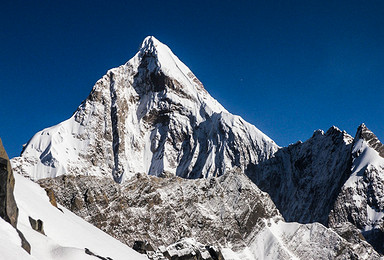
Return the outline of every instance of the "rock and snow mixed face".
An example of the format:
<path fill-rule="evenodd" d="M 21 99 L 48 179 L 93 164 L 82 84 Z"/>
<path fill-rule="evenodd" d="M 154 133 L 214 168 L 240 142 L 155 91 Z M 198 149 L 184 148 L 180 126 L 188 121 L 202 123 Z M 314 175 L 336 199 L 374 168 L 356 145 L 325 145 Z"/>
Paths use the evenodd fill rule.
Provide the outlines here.
<path fill-rule="evenodd" d="M 384 252 L 384 146 L 372 132 L 363 124 L 358 129 L 356 136 L 353 143 L 351 174 L 341 189 L 330 216 L 330 226 L 337 226 L 345 222 L 349 222 L 356 226 L 370 243 L 380 252 Z"/>
<path fill-rule="evenodd" d="M 318 223 L 311 224 L 285 223 L 267 193 L 262 192 L 243 173 L 228 173 L 220 177 L 189 180 L 176 177 L 170 178 L 159 178 L 140 174 L 119 185 L 109 178 L 98 178 L 86 176 L 64 176 L 39 180 L 40 185 L 54 190 L 57 198 L 60 203 L 116 238 L 130 245 L 136 240 L 146 241 L 158 251 L 148 255 L 169 255 L 168 259 L 233 259 L 249 260 L 262 259 L 379 259 L 379 256 L 369 244 L 358 238 L 350 242 L 332 230 Z M 206 245 L 213 246 L 222 258 L 204 258 L 208 254 Z M 195 253 L 200 254 L 202 258 L 187 258 Z"/>
<path fill-rule="evenodd" d="M 236 167 L 244 168 L 244 165 L 255 164 L 270 157 L 279 148 L 273 141 L 255 127 L 244 121 L 241 117 L 230 114 L 214 99 L 210 96 L 196 77 L 172 52 L 168 47 L 151 36 L 145 39 L 137 54 L 124 65 L 110 70 L 96 83 L 87 99 L 82 103 L 71 118 L 55 126 L 40 131 L 29 141 L 20 157 L 12 159 L 15 171 L 30 176 L 33 180 L 65 174 L 97 176 L 112 176 L 118 182 L 139 173 L 161 176 L 180 176 L 186 178 L 194 178 L 223 175 L 229 169 Z"/>
<path fill-rule="evenodd" d="M 190 180 L 177 177 L 169 178 L 159 178 L 143 174 L 139 174 L 121 184 L 117 184 L 109 178 L 99 178 L 88 176 L 62 176 L 44 179 L 37 181 L 41 186 L 54 190 L 58 202 L 101 229 L 120 240 L 132 246 L 135 240 L 147 241 L 155 247 L 172 244 L 185 237 L 192 237 L 203 244 L 229 245 L 240 247 L 246 245 L 245 238 L 257 227 L 259 222 L 272 217 L 281 217 L 278 211 L 267 193 L 261 191 L 242 173 L 228 173 L 223 176 Z"/>

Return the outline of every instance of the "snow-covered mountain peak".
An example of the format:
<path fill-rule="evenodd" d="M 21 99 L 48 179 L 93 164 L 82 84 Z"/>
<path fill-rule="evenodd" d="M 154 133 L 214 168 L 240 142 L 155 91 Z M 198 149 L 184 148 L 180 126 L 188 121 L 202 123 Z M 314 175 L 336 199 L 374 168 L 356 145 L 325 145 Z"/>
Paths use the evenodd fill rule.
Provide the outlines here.
<path fill-rule="evenodd" d="M 144 39 L 136 55 L 130 60 L 126 64 L 127 67 L 137 68 L 138 73 L 145 71 L 151 78 L 162 81 L 164 76 L 169 77 L 175 80 L 186 88 L 191 92 L 201 91 L 206 92 L 202 84 L 191 71 L 172 51 L 169 47 L 158 40 L 153 36 L 149 36 Z M 164 84 L 168 87 L 169 87 L 169 84 Z"/>
<path fill-rule="evenodd" d="M 23 173 L 34 179 L 38 179 L 66 174 L 99 176 L 104 175 L 113 176 L 116 182 L 121 182 L 137 173 L 143 173 L 159 176 L 178 176 L 188 178 L 196 178 L 222 175 L 236 167 L 243 168 L 250 164 L 256 164 L 271 157 L 278 147 L 272 140 L 255 127 L 246 122 L 240 117 L 231 114 L 209 94 L 188 67 L 179 60 L 168 47 L 150 35 L 143 42 L 137 54 L 124 65 L 110 70 L 96 83 L 87 99 L 81 104 L 71 118 L 55 126 L 40 131 L 31 139 L 20 157 L 13 160 L 15 171 Z"/>
<path fill-rule="evenodd" d="M 143 41 L 141 45 L 140 50 L 143 50 L 155 48 L 156 46 L 159 42 L 154 36 L 147 36 Z"/>
<path fill-rule="evenodd" d="M 368 146 L 372 148 L 379 153 L 380 156 L 384 158 L 384 146 L 379 140 L 375 134 L 370 130 L 367 127 L 363 122 L 358 128 L 357 131 L 355 138 L 355 142 L 356 144 L 361 140 L 365 141 L 368 145 Z"/>
<path fill-rule="evenodd" d="M 147 36 L 143 41 L 139 50 L 140 53 L 153 53 L 157 52 L 157 48 L 163 49 L 164 50 L 166 46 L 158 40 L 153 36 Z"/>
<path fill-rule="evenodd" d="M 314 131 L 314 132 L 311 139 L 313 139 L 327 137 L 333 136 L 335 138 L 339 138 L 341 137 L 344 141 L 344 143 L 348 145 L 352 143 L 354 138 L 345 131 L 340 130 L 339 128 L 335 126 L 331 126 L 326 132 L 320 129 Z"/>

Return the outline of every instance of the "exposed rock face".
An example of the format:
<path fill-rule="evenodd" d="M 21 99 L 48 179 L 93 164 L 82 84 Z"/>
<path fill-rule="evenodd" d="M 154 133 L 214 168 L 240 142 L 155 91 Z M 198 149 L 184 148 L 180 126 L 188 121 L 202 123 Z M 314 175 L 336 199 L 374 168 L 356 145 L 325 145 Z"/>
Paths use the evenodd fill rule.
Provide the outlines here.
<path fill-rule="evenodd" d="M 13 193 L 15 182 L 8 156 L 3 146 L 1 139 L 0 140 L 0 217 L 9 222 L 12 226 L 16 228 L 17 224 L 18 210 L 14 197 Z"/>
<path fill-rule="evenodd" d="M 135 241 L 132 247 L 134 250 L 142 254 L 146 254 L 148 252 L 153 252 L 155 251 L 148 241 Z"/>
<path fill-rule="evenodd" d="M 54 192 L 52 189 L 46 188 L 48 189 L 45 189 L 46 192 L 50 202 L 52 206 L 56 207 L 57 209 L 57 204 Z"/>
<path fill-rule="evenodd" d="M 384 167 L 383 146 L 374 134 L 363 124 L 358 128 L 356 136 L 353 143 L 351 175 L 342 188 L 339 194 L 329 217 L 329 223 L 332 227 L 337 226 L 347 221 L 360 229 L 366 240 L 372 244 L 379 252 L 384 253 Z"/>
<path fill-rule="evenodd" d="M 3 146 L 1 138 L 0 139 L 0 217 L 11 224 L 17 231 L 21 240 L 21 245 L 29 254 L 31 249 L 30 245 L 21 232 L 17 230 L 18 208 L 13 193 L 15 185 L 15 181 L 9 159 L 7 154 Z"/>
<path fill-rule="evenodd" d="M 345 132 L 341 131 L 335 127 L 331 127 L 326 133 L 320 130 L 316 131 L 310 139 L 303 143 L 299 142 L 277 151 L 272 158 L 257 165 L 250 165 L 246 172 L 247 174 L 260 189 L 269 193 L 272 199 L 283 216 L 288 221 L 294 221 L 302 223 L 307 223 L 320 222 L 327 226 L 328 216 L 337 197 L 341 187 L 349 176 L 351 161 L 350 157 L 352 146 L 353 138 Z"/>
<path fill-rule="evenodd" d="M 20 230 L 16 229 L 17 232 L 21 240 L 21 246 L 26 252 L 30 254 L 31 252 L 31 246 L 29 242 L 27 240 L 24 235 Z"/>
<path fill-rule="evenodd" d="M 255 127 L 244 121 L 241 117 L 230 114 L 214 99 L 208 94 L 201 83 L 189 69 L 173 54 L 169 48 L 152 37 L 147 37 L 136 55 L 124 65 L 110 70 L 96 83 L 87 99 L 82 103 L 72 117 L 56 126 L 45 129 L 36 134 L 28 143 L 21 156 L 13 160 L 14 169 L 20 173 L 27 175 L 34 179 L 53 177 L 63 174 L 70 175 L 81 175 L 112 176 L 117 183 L 138 173 L 142 173 L 159 176 L 178 176 L 186 178 L 196 178 L 222 175 L 236 167 L 241 168 L 251 163 L 255 164 L 269 158 L 279 147 L 269 138 Z"/>
<path fill-rule="evenodd" d="M 224 245 L 231 243 L 235 245 L 245 245 L 244 240 L 262 219 L 280 216 L 278 211 L 266 193 L 260 191 L 245 175 L 237 173 L 229 173 L 221 177 L 192 180 L 186 180 L 178 177 L 168 178 L 159 178 L 140 174 L 120 185 L 109 178 L 100 178 L 80 176 L 75 177 L 65 176 L 40 180 L 39 185 L 53 189 L 60 204 L 72 210 L 78 215 L 115 237 L 131 246 L 136 240 L 147 241 L 153 246 L 170 245 L 185 237 L 192 237 L 201 243 L 209 245 L 217 243 Z"/>

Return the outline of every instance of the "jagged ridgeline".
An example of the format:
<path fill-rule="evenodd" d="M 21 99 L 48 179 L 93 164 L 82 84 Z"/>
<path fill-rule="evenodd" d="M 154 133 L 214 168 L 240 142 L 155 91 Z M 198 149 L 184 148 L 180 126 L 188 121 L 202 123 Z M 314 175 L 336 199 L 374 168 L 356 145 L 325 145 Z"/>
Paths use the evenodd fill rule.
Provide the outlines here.
<path fill-rule="evenodd" d="M 309 140 L 281 147 L 255 127 L 237 116 L 231 114 L 209 95 L 195 75 L 162 43 L 151 36 L 145 39 L 136 55 L 122 66 L 109 70 L 95 85 L 89 95 L 68 120 L 39 132 L 28 142 L 20 156 L 12 159 L 13 170 L 34 180 L 55 195 L 59 203 L 122 242 L 134 247 L 140 252 L 146 252 L 151 259 L 377 259 L 383 254 L 384 186 L 384 147 L 373 133 L 364 125 L 360 126 L 355 138 L 333 126 L 327 132 L 318 129 Z"/>

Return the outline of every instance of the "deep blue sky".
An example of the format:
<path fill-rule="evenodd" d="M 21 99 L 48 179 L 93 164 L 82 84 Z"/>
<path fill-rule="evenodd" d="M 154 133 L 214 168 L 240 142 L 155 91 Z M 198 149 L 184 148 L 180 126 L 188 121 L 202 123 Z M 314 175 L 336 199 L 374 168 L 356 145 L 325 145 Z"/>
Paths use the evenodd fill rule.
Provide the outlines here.
<path fill-rule="evenodd" d="M 282 146 L 309 138 L 316 129 L 326 129 L 335 125 L 353 135 L 360 123 L 364 122 L 379 138 L 384 139 L 384 1 L 163 1 L 13 1 L 0 2 L 0 56 L 1 120 L 0 135 L 10 157 L 18 155 L 23 145 L 38 131 L 69 118 L 90 91 L 94 83 L 110 68 L 121 65 L 134 55 L 145 36 L 153 35 L 170 47 L 173 51 L 196 75 L 203 83 L 209 92 L 232 113 L 240 115 L 264 132 Z"/>

